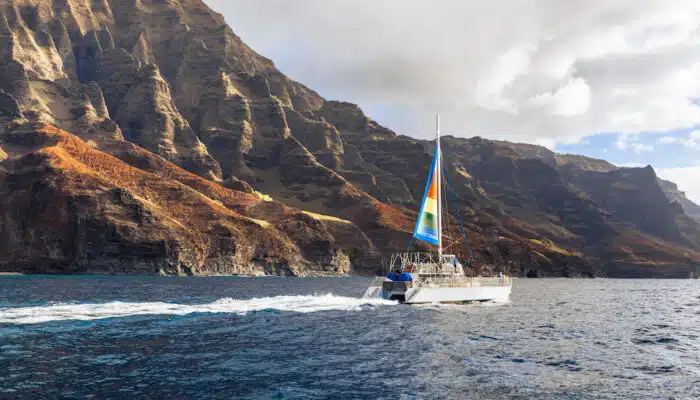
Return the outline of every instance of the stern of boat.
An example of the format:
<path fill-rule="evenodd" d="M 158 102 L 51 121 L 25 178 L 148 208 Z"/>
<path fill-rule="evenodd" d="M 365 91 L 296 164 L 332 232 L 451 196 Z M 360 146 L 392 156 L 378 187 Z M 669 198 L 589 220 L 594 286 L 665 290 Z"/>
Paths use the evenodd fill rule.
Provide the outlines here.
<path fill-rule="evenodd" d="M 378 298 L 388 300 L 393 300 L 401 302 L 404 302 L 408 293 L 411 289 L 411 282 L 393 281 L 385 278 L 377 277 L 375 281 L 366 291 L 363 298 Z"/>

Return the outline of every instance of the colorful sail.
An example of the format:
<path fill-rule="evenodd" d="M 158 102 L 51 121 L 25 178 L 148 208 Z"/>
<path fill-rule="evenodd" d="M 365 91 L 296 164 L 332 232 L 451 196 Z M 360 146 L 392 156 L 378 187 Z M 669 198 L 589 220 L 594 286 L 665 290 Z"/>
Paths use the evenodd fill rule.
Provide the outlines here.
<path fill-rule="evenodd" d="M 439 192 L 438 171 L 437 171 L 439 159 L 439 147 L 436 147 L 435 153 L 433 159 L 424 196 L 423 201 L 414 233 L 414 237 L 430 244 L 439 245 L 439 202 L 438 204 Z"/>

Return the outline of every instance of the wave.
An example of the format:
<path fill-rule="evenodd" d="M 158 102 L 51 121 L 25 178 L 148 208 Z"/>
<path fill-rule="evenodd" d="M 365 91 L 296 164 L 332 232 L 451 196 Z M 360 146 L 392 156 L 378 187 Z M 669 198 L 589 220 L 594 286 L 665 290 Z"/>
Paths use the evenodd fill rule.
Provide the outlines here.
<path fill-rule="evenodd" d="M 118 302 L 83 304 L 59 304 L 44 306 L 12 308 L 0 308 L 0 324 L 36 324 L 55 321 L 72 320 L 84 321 L 140 315 L 185 315 L 195 313 L 230 313 L 244 315 L 250 312 L 270 310 L 304 313 L 335 310 L 348 311 L 358 311 L 368 307 L 376 307 L 384 305 L 393 305 L 398 303 L 379 299 L 365 299 L 329 295 L 297 296 L 281 296 L 249 299 L 245 300 L 228 298 L 222 298 L 212 303 L 191 305 L 159 302 Z"/>

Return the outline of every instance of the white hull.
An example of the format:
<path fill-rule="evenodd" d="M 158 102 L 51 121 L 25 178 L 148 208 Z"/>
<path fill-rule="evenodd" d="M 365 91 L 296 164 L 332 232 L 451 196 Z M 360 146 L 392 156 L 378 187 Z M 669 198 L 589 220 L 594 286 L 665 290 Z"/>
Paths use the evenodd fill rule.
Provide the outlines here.
<path fill-rule="evenodd" d="M 512 287 L 509 283 L 508 285 L 499 286 L 483 286 L 461 287 L 424 287 L 410 288 L 405 293 L 405 297 L 401 300 L 407 304 L 434 303 L 490 302 L 508 302 Z M 392 293 L 384 289 L 380 286 L 371 286 L 365 293 L 365 298 L 374 298 L 391 299 Z"/>

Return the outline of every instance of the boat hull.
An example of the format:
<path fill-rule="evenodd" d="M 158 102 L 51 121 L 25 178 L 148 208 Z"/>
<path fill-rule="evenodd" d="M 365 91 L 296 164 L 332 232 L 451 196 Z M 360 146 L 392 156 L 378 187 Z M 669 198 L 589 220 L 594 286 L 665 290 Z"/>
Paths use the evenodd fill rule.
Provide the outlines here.
<path fill-rule="evenodd" d="M 463 287 L 423 287 L 411 288 L 403 293 L 396 293 L 378 286 L 369 288 L 365 294 L 364 298 L 380 298 L 390 300 L 398 300 L 407 304 L 436 303 L 456 303 L 479 302 L 508 302 L 512 287 L 509 285 L 505 286 L 485 286 Z"/>

